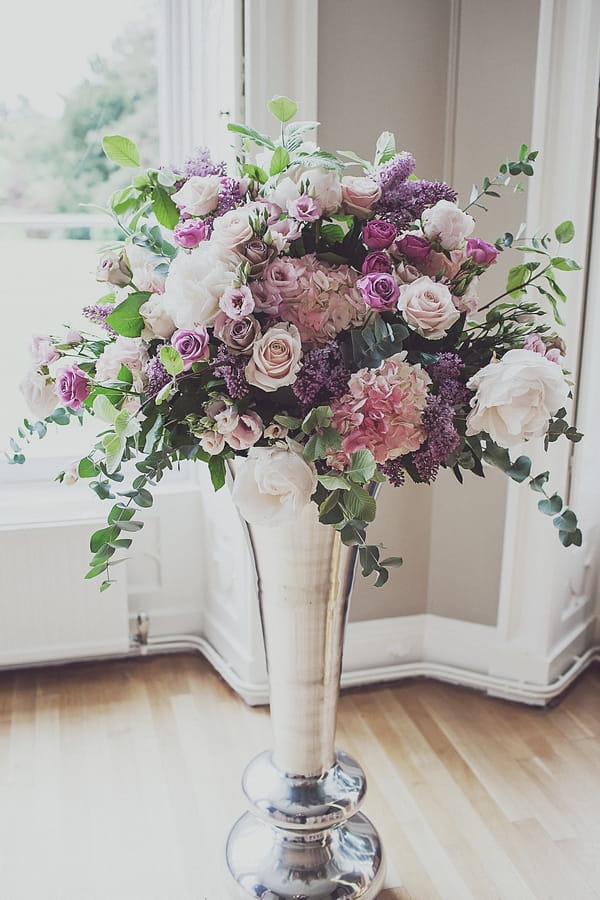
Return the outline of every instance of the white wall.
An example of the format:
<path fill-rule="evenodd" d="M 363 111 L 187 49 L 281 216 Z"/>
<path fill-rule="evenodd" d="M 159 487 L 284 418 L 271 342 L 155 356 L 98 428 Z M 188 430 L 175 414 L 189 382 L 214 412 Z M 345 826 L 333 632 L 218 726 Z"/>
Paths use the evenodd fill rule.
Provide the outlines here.
<path fill-rule="evenodd" d="M 458 190 L 462 203 L 468 203 L 472 182 L 494 175 L 500 162 L 518 152 L 521 143 L 530 143 L 539 5 L 538 0 L 506 0 L 500 13 L 495 2 L 436 0 L 380 0 L 367 4 L 358 0 L 321 0 L 319 7 L 319 65 L 318 94 L 319 144 L 326 149 L 353 149 L 361 155 L 372 156 L 374 143 L 381 130 L 394 131 L 398 146 L 415 154 L 418 176 L 432 180 L 445 178 Z M 494 470 L 485 480 L 467 477 L 460 487 L 451 473 L 443 472 L 434 487 L 410 485 L 397 489 L 386 486 L 379 493 L 380 513 L 369 534 L 406 560 L 384 588 L 376 589 L 359 576 L 355 584 L 350 618 L 354 621 L 424 612 L 486 624 L 496 623 L 507 480 Z M 509 194 L 504 200 L 491 201 L 488 214 L 477 211 L 477 234 L 492 241 L 505 230 L 516 230 L 525 216 L 525 196 Z M 501 291 L 509 261 L 502 261 L 483 283 L 491 297 Z"/>

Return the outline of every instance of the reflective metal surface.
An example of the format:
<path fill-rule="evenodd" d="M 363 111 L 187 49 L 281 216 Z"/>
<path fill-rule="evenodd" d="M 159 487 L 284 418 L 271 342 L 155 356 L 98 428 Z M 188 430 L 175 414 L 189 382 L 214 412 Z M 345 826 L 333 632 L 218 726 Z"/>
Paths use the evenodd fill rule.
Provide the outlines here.
<path fill-rule="evenodd" d="M 230 835 L 227 848 L 228 864 L 238 886 L 237 898 L 254 898 L 258 900 L 360 900 L 373 900 L 382 889 L 384 873 L 379 838 L 369 820 L 360 813 L 340 825 L 319 834 L 290 834 L 267 824 L 247 813 L 235 825 Z"/>
<path fill-rule="evenodd" d="M 342 822 L 357 812 L 363 799 L 366 788 L 365 776 L 360 766 L 348 754 L 337 750 L 335 764 L 322 775 L 309 777 L 288 775 L 282 772 L 274 765 L 271 752 L 266 751 L 251 762 L 245 771 L 242 782 L 244 791 L 256 816 L 291 830 L 313 831 L 331 827 Z"/>
<path fill-rule="evenodd" d="M 275 528 L 247 527 L 258 577 L 260 607 L 269 676 L 272 748 L 248 764 L 242 783 L 251 809 L 234 825 L 227 842 L 227 862 L 240 898 L 277 900 L 372 900 L 381 889 L 384 877 L 381 846 L 376 831 L 367 818 L 358 811 L 367 787 L 361 767 L 343 751 L 336 751 L 334 743 L 345 626 L 357 549 L 344 546 L 337 531 L 319 523 L 315 504 L 309 503 L 292 523 Z"/>

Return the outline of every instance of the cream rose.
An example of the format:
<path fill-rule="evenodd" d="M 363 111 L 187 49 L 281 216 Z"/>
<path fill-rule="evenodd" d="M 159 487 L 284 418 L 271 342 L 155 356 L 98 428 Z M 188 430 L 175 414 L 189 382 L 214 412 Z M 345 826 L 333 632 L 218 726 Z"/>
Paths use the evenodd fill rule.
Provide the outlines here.
<path fill-rule="evenodd" d="M 211 212 L 217 207 L 221 181 L 220 177 L 216 175 L 208 175 L 206 176 L 191 176 L 180 189 L 171 195 L 172 201 L 184 212 L 192 216 L 202 216 Z"/>
<path fill-rule="evenodd" d="M 344 211 L 348 214 L 354 215 L 360 218 L 367 218 L 372 215 L 373 209 L 381 196 L 381 187 L 369 177 L 347 175 L 342 178 L 341 183 L 343 206 Z"/>
<path fill-rule="evenodd" d="M 471 216 L 464 212 L 453 202 L 446 200 L 440 200 L 433 206 L 425 210 L 422 215 L 423 231 L 430 241 L 439 243 L 443 250 L 454 250 L 459 248 L 467 237 L 474 231 L 475 221 Z"/>
<path fill-rule="evenodd" d="M 281 323 L 270 328 L 254 343 L 252 356 L 245 370 L 246 379 L 251 384 L 268 392 L 276 390 L 282 386 L 292 384 L 295 380 L 301 365 L 302 351 L 300 334 L 297 327 L 290 323 Z"/>
<path fill-rule="evenodd" d="M 132 272 L 132 280 L 138 290 L 151 292 L 157 294 L 162 294 L 164 290 L 165 276 L 156 271 L 157 266 L 164 262 L 163 258 L 157 256 L 147 249 L 130 242 L 127 246 L 127 256 Z"/>
<path fill-rule="evenodd" d="M 40 419 L 43 419 L 54 411 L 57 407 L 59 402 L 54 387 L 54 380 L 47 376 L 41 374 L 36 370 L 32 370 L 20 382 L 19 387 L 31 412 Z"/>
<path fill-rule="evenodd" d="M 422 276 L 408 284 L 400 285 L 400 294 L 397 305 L 402 312 L 408 325 L 424 337 L 428 339 L 435 340 L 444 337 L 448 330 L 459 318 L 460 314 L 454 305 L 450 291 L 446 285 L 434 281 L 427 276 Z"/>
<path fill-rule="evenodd" d="M 470 379 L 466 386 L 476 392 L 471 401 L 472 410 L 467 417 L 467 434 L 472 435 L 483 431 L 502 447 L 512 448 L 525 441 L 543 436 L 546 432 L 550 418 L 566 403 L 569 390 L 560 367 L 534 351 L 522 349 L 509 350 L 499 361 L 488 364 Z"/>
<path fill-rule="evenodd" d="M 163 307 L 179 329 L 192 330 L 196 327 L 211 325 L 219 312 L 219 299 L 226 289 L 231 286 L 239 259 L 236 255 L 225 251 L 211 242 L 202 243 L 189 252 L 180 252 L 172 263 L 166 280 Z"/>
<path fill-rule="evenodd" d="M 211 240 L 219 243 L 224 247 L 231 250 L 251 240 L 255 235 L 249 220 L 251 215 L 255 210 L 247 207 L 242 209 L 231 209 L 222 216 L 215 218 Z"/>
<path fill-rule="evenodd" d="M 241 462 L 235 477 L 232 494 L 233 499 L 242 517 L 253 525 L 276 526 L 293 519 L 308 503 L 317 486 L 316 473 L 314 467 L 306 462 L 300 454 L 290 449 L 277 447 L 254 447 L 249 450 L 247 459 Z"/>
<path fill-rule="evenodd" d="M 141 335 L 146 341 L 155 338 L 169 339 L 176 329 L 175 323 L 164 307 L 163 296 L 160 294 L 155 294 L 139 307 L 139 312 L 144 320 L 145 327 Z"/>
<path fill-rule="evenodd" d="M 139 389 L 142 385 L 144 380 L 143 373 L 149 358 L 145 342 L 140 338 L 132 338 L 120 336 L 114 342 L 106 345 L 96 364 L 96 380 L 101 383 L 116 381 L 122 364 L 134 375 L 134 389 Z"/>

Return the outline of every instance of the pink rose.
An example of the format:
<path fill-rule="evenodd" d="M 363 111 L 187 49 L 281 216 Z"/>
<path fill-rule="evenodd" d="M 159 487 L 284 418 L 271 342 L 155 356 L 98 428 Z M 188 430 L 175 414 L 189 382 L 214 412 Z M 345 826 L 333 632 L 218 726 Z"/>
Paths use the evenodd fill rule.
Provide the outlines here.
<path fill-rule="evenodd" d="M 412 263 L 420 263 L 427 259 L 432 250 L 431 245 L 425 237 L 415 234 L 407 233 L 396 242 L 396 247 L 400 253 L 408 259 Z"/>
<path fill-rule="evenodd" d="M 370 250 L 383 250 L 387 248 L 392 244 L 396 237 L 397 231 L 396 226 L 390 222 L 379 219 L 372 219 L 365 224 L 362 229 L 362 241 Z"/>
<path fill-rule="evenodd" d="M 466 255 L 472 259 L 478 265 L 487 266 L 495 262 L 500 251 L 493 245 L 479 238 L 468 238 L 466 248 Z"/>
<path fill-rule="evenodd" d="M 34 361 L 37 366 L 47 366 L 59 359 L 61 354 L 57 350 L 50 336 L 46 335 L 34 334 L 30 346 L 30 352 Z"/>
<path fill-rule="evenodd" d="M 408 325 L 424 337 L 431 340 L 436 340 L 445 336 L 449 328 L 456 322 L 460 315 L 453 302 L 451 293 L 446 285 L 433 281 L 427 276 L 422 276 L 411 283 L 402 285 L 399 290 L 398 310 L 401 310 Z"/>
<path fill-rule="evenodd" d="M 263 422 L 260 416 L 255 412 L 250 410 L 240 415 L 235 428 L 225 436 L 226 441 L 234 451 L 245 450 L 252 446 L 258 441 L 262 434 L 263 428 Z"/>
<path fill-rule="evenodd" d="M 283 386 L 291 384 L 296 380 L 297 374 L 301 366 L 302 350 L 300 335 L 297 327 L 290 323 L 282 323 L 273 326 L 254 344 L 252 357 L 245 369 L 246 378 L 249 383 L 267 392 L 274 391 Z"/>
<path fill-rule="evenodd" d="M 210 238 L 210 227 L 204 220 L 196 218 L 189 219 L 180 221 L 175 227 L 173 234 L 173 238 L 176 244 L 186 249 L 191 249 L 197 246 L 201 242 Z"/>
<path fill-rule="evenodd" d="M 220 298 L 219 303 L 220 308 L 230 319 L 241 319 L 253 312 L 255 305 L 254 298 L 250 290 L 247 286 L 242 285 L 238 287 L 231 287 L 227 288 Z"/>
<path fill-rule="evenodd" d="M 392 275 L 387 273 L 370 273 L 357 280 L 356 284 L 360 291 L 366 304 L 375 310 L 390 309 L 395 306 L 399 296 L 399 288 L 398 284 Z"/>
<path fill-rule="evenodd" d="M 211 455 L 218 455 L 224 449 L 225 443 L 225 439 L 224 435 L 216 431 L 206 431 L 199 437 L 199 443 L 203 450 Z"/>
<path fill-rule="evenodd" d="M 466 239 L 472 232 L 475 226 L 475 220 L 468 214 L 464 212 L 453 202 L 441 199 L 433 206 L 425 209 L 422 215 L 423 231 L 430 240 L 440 245 L 443 250 L 452 250 L 460 248 Z"/>
<path fill-rule="evenodd" d="M 288 201 L 287 206 L 287 210 L 290 217 L 301 222 L 310 222 L 314 221 L 320 217 L 322 213 L 322 205 L 320 201 L 304 193 L 299 198 Z"/>
<path fill-rule="evenodd" d="M 391 274 L 393 267 L 390 257 L 385 253 L 381 251 L 376 251 L 366 255 L 361 268 L 362 275 L 374 273 L 386 273 Z"/>
<path fill-rule="evenodd" d="M 55 389 L 57 395 L 62 403 L 74 410 L 80 409 L 83 401 L 90 393 L 90 388 L 88 376 L 75 363 L 61 369 L 57 374 Z"/>
<path fill-rule="evenodd" d="M 359 218 L 368 218 L 372 213 L 373 209 L 381 196 L 381 187 L 370 178 L 362 176 L 344 176 L 341 181 L 343 207 L 346 212 Z"/>
<path fill-rule="evenodd" d="M 204 360 L 209 357 L 209 349 L 208 345 L 209 339 L 208 332 L 205 327 L 199 326 L 193 330 L 179 330 L 175 331 L 171 338 L 171 344 L 177 351 L 181 357 L 184 363 L 184 369 L 189 370 L 194 362 Z"/>
<path fill-rule="evenodd" d="M 254 232 L 249 219 L 251 211 L 246 207 L 241 209 L 235 208 L 228 211 L 222 216 L 215 218 L 213 228 L 211 240 L 230 250 L 248 242 L 254 237 Z"/>

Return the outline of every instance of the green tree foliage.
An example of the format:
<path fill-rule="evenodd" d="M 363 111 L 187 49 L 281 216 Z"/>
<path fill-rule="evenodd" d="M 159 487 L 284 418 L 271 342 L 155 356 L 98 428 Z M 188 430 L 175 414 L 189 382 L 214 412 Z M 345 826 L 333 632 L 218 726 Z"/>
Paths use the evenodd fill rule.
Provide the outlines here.
<path fill-rule="evenodd" d="M 27 212 L 54 213 L 81 212 L 83 203 L 104 203 L 107 193 L 126 185 L 127 174 L 107 158 L 102 149 L 102 136 L 108 133 L 128 133 L 143 146 L 151 159 L 158 156 L 157 91 L 154 30 L 143 24 L 129 27 L 114 43 L 110 56 L 90 59 L 89 72 L 64 97 L 64 111 L 61 118 L 53 118 L 34 109 L 25 97 L 15 110 L 0 106 L 0 202 L 6 214 Z"/>

